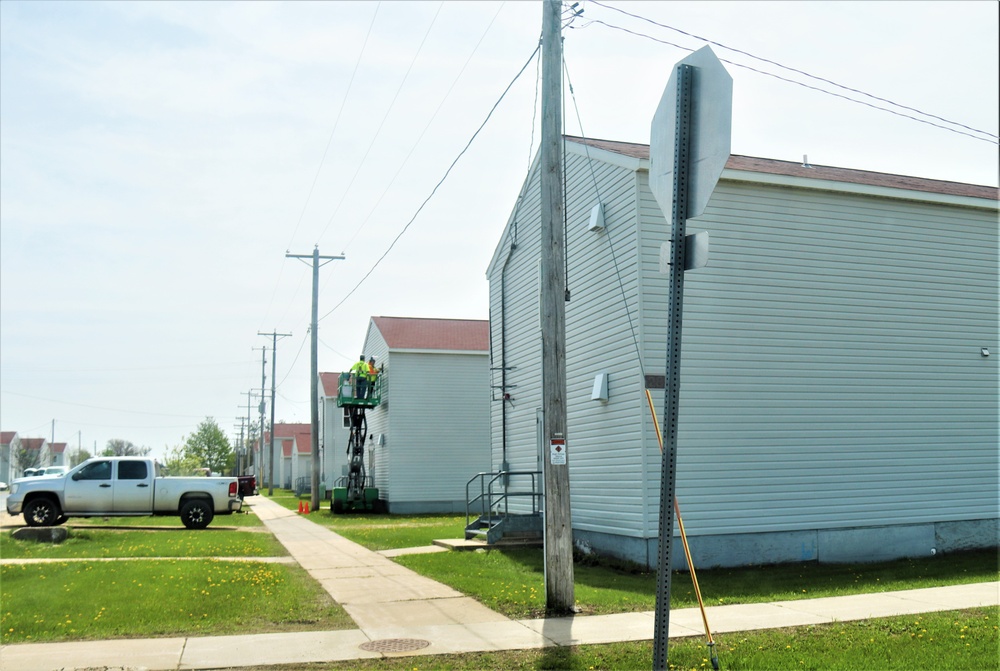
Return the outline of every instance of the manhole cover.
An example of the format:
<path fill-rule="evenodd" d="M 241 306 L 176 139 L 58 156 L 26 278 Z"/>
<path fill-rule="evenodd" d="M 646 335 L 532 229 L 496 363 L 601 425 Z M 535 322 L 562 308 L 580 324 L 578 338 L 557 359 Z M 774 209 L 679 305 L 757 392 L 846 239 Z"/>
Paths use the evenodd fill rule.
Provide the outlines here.
<path fill-rule="evenodd" d="M 418 650 L 429 646 L 430 642 L 425 640 L 404 638 L 402 639 L 385 639 L 369 641 L 359 646 L 363 650 L 371 652 L 388 653 L 398 653 Z"/>

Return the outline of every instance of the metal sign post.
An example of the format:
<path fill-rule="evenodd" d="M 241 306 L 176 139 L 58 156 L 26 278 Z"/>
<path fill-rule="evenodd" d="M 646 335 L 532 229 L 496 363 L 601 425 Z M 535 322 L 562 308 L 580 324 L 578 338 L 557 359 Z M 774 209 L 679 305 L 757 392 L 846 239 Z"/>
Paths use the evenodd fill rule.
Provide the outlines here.
<path fill-rule="evenodd" d="M 705 47 L 679 63 L 669 81 L 653 120 L 650 153 L 650 187 L 664 212 L 671 220 L 670 246 L 668 263 L 669 291 L 664 414 L 664 438 L 661 473 L 657 591 L 654 631 L 653 670 L 659 671 L 668 669 L 669 620 L 678 427 L 684 275 L 685 269 L 704 266 L 707 261 L 707 249 L 699 250 L 697 260 L 687 260 L 686 219 L 702 214 L 729 156 L 731 124 L 732 80 L 709 48 Z"/>

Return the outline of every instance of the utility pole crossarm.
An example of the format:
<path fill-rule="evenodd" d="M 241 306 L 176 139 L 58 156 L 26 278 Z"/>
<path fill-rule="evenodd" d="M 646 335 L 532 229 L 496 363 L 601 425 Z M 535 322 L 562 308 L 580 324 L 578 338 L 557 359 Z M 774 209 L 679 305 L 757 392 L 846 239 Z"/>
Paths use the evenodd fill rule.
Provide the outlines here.
<path fill-rule="evenodd" d="M 315 254 L 303 255 L 286 253 L 286 258 L 309 259 L 316 259 L 326 261 L 328 262 L 334 260 L 344 260 L 346 257 L 342 255 L 330 256 L 326 256 Z M 320 263 L 319 268 L 327 264 L 325 263 Z"/>

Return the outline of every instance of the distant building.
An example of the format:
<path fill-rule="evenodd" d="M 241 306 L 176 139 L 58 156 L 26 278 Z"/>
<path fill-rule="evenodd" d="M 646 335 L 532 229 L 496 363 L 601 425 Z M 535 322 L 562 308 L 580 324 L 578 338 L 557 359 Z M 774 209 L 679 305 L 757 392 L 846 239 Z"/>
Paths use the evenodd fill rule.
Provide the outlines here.
<path fill-rule="evenodd" d="M 337 486 L 337 480 L 347 476 L 348 463 L 347 452 L 350 424 L 347 408 L 337 406 L 337 388 L 340 372 L 321 372 L 319 388 L 320 398 L 320 451 L 323 462 L 322 476 L 328 498 L 331 487 Z"/>
<path fill-rule="evenodd" d="M 489 417 L 489 322 L 482 320 L 371 317 L 363 350 L 365 357 L 376 356 L 376 365 L 382 369 L 381 406 L 367 411 L 369 438 L 366 449 L 367 469 L 390 513 L 465 512 L 467 481 L 477 472 L 490 470 Z"/>
<path fill-rule="evenodd" d="M 311 481 L 311 466 L 312 462 L 311 443 L 311 423 L 288 423 L 276 422 L 273 428 L 274 438 L 274 471 L 273 481 L 275 487 L 299 490 L 304 484 L 308 492 Z M 263 461 L 265 474 L 271 474 L 271 456 L 269 452 L 271 435 L 268 431 L 265 435 L 264 456 Z M 258 485 L 262 490 L 265 486 Z"/>
<path fill-rule="evenodd" d="M 876 560 L 998 544 L 998 192 L 995 188 L 738 156 L 732 156 L 703 216 L 688 221 L 688 234 L 706 230 L 710 236 L 708 266 L 685 274 L 677 494 L 697 566 L 710 566 L 809 560 L 834 561 Z M 669 286 L 660 268 L 670 228 L 649 188 L 648 145 L 567 138 L 565 161 L 568 289 L 572 298 L 566 303 L 567 443 L 574 538 L 579 545 L 653 567 L 657 559 L 661 457 L 644 390 L 652 389 L 658 417 L 662 420 Z M 499 389 L 492 407 L 492 463 L 518 470 L 539 470 L 545 457 L 535 419 L 541 400 L 539 314 L 540 200 L 537 162 L 523 188 L 489 266 L 492 384 Z"/>
<path fill-rule="evenodd" d="M 17 452 L 20 448 L 20 439 L 17 431 L 5 431 L 0 433 L 0 481 L 9 483 L 20 474 L 16 470 L 15 460 Z"/>
<path fill-rule="evenodd" d="M 59 443 L 51 443 L 50 445 L 48 461 L 50 462 L 44 465 L 48 466 L 68 466 L 67 443 L 61 442 Z"/>
<path fill-rule="evenodd" d="M 17 477 L 21 477 L 25 469 L 42 467 L 50 465 L 49 460 L 49 442 L 43 438 L 21 438 L 19 446 L 14 455 L 14 465 L 13 467 Z"/>

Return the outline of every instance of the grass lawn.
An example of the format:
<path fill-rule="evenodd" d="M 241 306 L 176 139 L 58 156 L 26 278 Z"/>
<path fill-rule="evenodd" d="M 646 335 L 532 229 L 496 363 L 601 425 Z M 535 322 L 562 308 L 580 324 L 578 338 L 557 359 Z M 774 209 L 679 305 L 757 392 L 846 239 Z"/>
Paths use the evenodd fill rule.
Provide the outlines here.
<path fill-rule="evenodd" d="M 4 644 L 47 641 L 173 636 L 242 634 L 268 632 L 347 629 L 356 626 L 339 605 L 300 567 L 248 561 L 183 560 L 175 559 L 108 563 L 100 562 L 69 562 L 0 565 L 0 580 L 3 586 L 3 605 L 0 611 L 0 641 Z"/>
<path fill-rule="evenodd" d="M 755 632 L 740 632 L 716 636 L 716 651 L 723 671 L 772 671 L 794 669 L 813 671 L 986 671 L 997 669 L 998 608 L 992 607 Z M 354 660 L 336 667 L 362 671 L 526 671 L 549 670 L 588 671 L 627 671 L 652 668 L 652 641 L 433 656 L 413 656 L 368 660 Z M 704 640 L 690 639 L 671 640 L 668 650 L 669 667 L 677 671 L 702 671 L 712 669 Z M 317 671 L 331 667 L 325 664 L 268 666 L 269 671 Z"/>
<path fill-rule="evenodd" d="M 181 529 L 185 528 L 178 515 L 170 516 L 129 516 L 107 517 L 88 517 L 70 518 L 65 525 L 71 527 L 88 526 L 104 526 L 171 527 Z M 264 525 L 256 515 L 241 512 L 228 515 L 216 515 L 207 529 L 225 527 L 260 527 Z M 244 503 L 244 511 L 248 511 L 248 506 Z"/>
<path fill-rule="evenodd" d="M 419 515 L 395 516 L 384 515 L 376 516 L 365 514 L 348 514 L 334 515 L 325 510 L 309 516 L 310 520 L 324 525 L 340 535 L 375 551 L 389 549 L 429 546 L 434 539 L 452 539 L 464 537 L 465 515 Z"/>
<path fill-rule="evenodd" d="M 706 605 L 767 602 L 992 581 L 998 579 L 997 555 L 995 550 L 952 554 L 924 559 L 900 560 L 875 564 L 827 564 L 811 563 L 725 569 L 698 570 L 698 578 Z M 397 562 L 473 597 L 500 613 L 516 619 L 543 616 L 545 595 L 542 551 L 538 549 L 507 549 L 499 550 L 411 555 L 396 558 Z M 577 604 L 586 615 L 655 610 L 656 573 L 630 567 L 577 562 L 574 566 L 575 595 Z M 689 574 L 676 571 L 672 578 L 671 605 L 676 608 L 697 606 Z"/>
<path fill-rule="evenodd" d="M 311 512 L 308 519 L 329 528 L 338 534 L 367 548 L 376 551 L 390 549 L 427 546 L 436 538 L 464 538 L 465 515 L 395 515 L 364 513 L 333 514 L 330 510 L 329 501 L 324 501 L 320 510 Z M 297 498 L 291 490 L 275 490 L 275 494 L 269 499 L 291 510 L 298 510 L 299 502 L 309 502 L 309 494 Z"/>
<path fill-rule="evenodd" d="M 731 569 L 702 569 L 697 572 L 706 606 L 835 596 L 997 580 L 1000 576 L 996 551 L 979 551 L 872 564 L 827 564 L 811 563 L 759 566 Z M 498 612 L 513 618 L 539 617 L 544 614 L 543 551 L 537 547 L 401 556 L 395 561 L 473 597 Z M 429 545 L 434 538 L 459 538 L 463 536 L 465 515 L 377 515 L 369 513 L 334 515 L 327 508 L 311 514 L 308 518 L 372 550 Z M 655 610 L 656 573 L 627 565 L 584 560 L 574 563 L 575 599 L 585 615 Z M 675 572 L 672 582 L 672 607 L 691 607 L 697 604 L 688 572 Z M 295 511 L 300 499 L 288 490 L 276 490 L 274 500 Z"/>
<path fill-rule="evenodd" d="M 311 494 L 304 494 L 301 496 L 296 496 L 292 490 L 274 488 L 274 495 L 268 495 L 266 487 L 259 490 L 259 495 L 266 497 L 275 502 L 293 511 L 297 511 L 300 502 L 304 503 L 311 500 Z"/>
<path fill-rule="evenodd" d="M 0 533 L 0 554 L 5 559 L 47 559 L 133 557 L 218 557 L 222 556 L 253 557 L 287 556 L 287 551 L 271 534 L 224 530 L 193 530 L 165 528 L 161 530 L 118 530 L 78 527 L 70 530 L 68 539 L 60 544 L 41 543 L 13 539 L 10 532 Z"/>
<path fill-rule="evenodd" d="M 43 641 L 342 629 L 354 626 L 342 609 L 299 567 L 250 561 L 176 560 L 149 559 L 113 565 L 86 561 L 0 567 L 3 603 L 0 613 L 0 643 Z M 717 637 L 723 669 L 811 668 L 816 669 L 996 669 L 997 608 L 947 614 L 913 616 L 842 625 Z M 709 605 L 796 599 L 997 580 L 997 552 L 985 551 L 866 565 L 803 564 L 698 571 L 703 593 Z M 70 557 L 261 556 L 286 554 L 270 534 L 243 530 L 113 530 L 82 527 L 73 530 L 74 539 L 61 546 L 26 546 L 0 535 L 2 557 Z M 545 612 L 541 549 L 520 549 L 403 556 L 397 561 L 469 595 L 511 618 L 535 617 Z M 351 662 L 350 669 L 617 669 L 650 668 L 651 642 L 572 648 Z M 576 600 L 587 615 L 655 609 L 655 574 L 631 566 L 603 564 L 585 560 L 575 564 Z M 465 516 L 331 515 L 327 509 L 309 517 L 371 548 L 426 545 L 434 538 L 459 536 Z M 671 653 L 679 668 L 709 668 L 703 641 L 678 642 Z M 674 574 L 672 607 L 695 606 L 688 574 Z M 299 499 L 290 493 L 282 497 L 291 510 L 297 509 Z"/>

